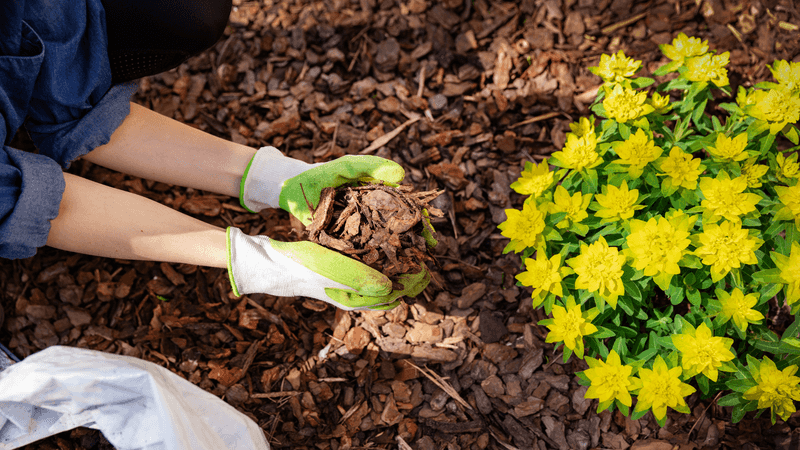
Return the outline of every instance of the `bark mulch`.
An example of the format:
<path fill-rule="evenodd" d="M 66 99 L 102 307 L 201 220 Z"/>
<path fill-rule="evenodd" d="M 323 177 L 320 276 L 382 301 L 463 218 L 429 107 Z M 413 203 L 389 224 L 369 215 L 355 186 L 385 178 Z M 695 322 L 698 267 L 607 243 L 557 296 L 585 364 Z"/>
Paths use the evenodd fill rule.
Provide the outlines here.
<path fill-rule="evenodd" d="M 172 71 L 141 80 L 136 102 L 216 135 L 255 147 L 272 144 L 291 156 L 315 163 L 348 154 L 374 154 L 401 162 L 415 191 L 445 190 L 430 203 L 444 214 L 432 220 L 440 239 L 429 267 L 433 280 L 423 294 L 388 312 L 343 312 L 315 300 L 257 295 L 233 297 L 224 270 L 185 265 L 103 259 L 44 248 L 31 259 L 0 262 L 0 304 L 6 312 L 0 339 L 21 358 L 57 343 L 134 356 L 160 364 L 243 411 L 261 426 L 275 449 L 602 449 L 800 448 L 800 415 L 773 426 L 765 418 L 730 424 L 728 411 L 695 394 L 688 398 L 692 415 L 670 415 L 663 429 L 648 415 L 636 422 L 608 411 L 598 415 L 571 373 L 584 367 L 573 359 L 564 365 L 537 324 L 543 313 L 531 310 L 530 291 L 514 285 L 521 261 L 514 255 L 501 255 L 506 242 L 495 227 L 505 219 L 504 208 L 521 207 L 522 197 L 509 190 L 526 160 L 538 161 L 563 145 L 569 122 L 587 114 L 600 80 L 586 70 L 604 53 L 619 50 L 644 61 L 644 72 L 651 72 L 664 61 L 657 47 L 681 32 L 708 40 L 713 49 L 731 52 L 730 78 L 734 89 L 770 78 L 765 64 L 777 59 L 798 60 L 800 14 L 793 0 L 523 0 L 511 3 L 480 0 L 360 0 L 235 2 L 229 28 L 216 46 Z M 301 231 L 284 211 L 247 214 L 233 198 L 129 177 L 78 160 L 69 171 L 118 188 L 140 194 L 211 223 L 286 240 L 300 239 Z M 98 431 L 78 429 L 24 447 L 30 450 L 110 449 Z"/>

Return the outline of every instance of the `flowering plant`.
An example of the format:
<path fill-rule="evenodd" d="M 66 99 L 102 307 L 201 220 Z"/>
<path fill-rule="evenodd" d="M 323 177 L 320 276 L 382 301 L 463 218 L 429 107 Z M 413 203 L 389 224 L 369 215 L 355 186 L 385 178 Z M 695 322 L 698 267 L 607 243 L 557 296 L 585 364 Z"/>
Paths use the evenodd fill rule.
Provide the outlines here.
<path fill-rule="evenodd" d="M 769 409 L 774 424 L 777 415 L 786 420 L 795 410 L 795 401 L 800 399 L 800 314 L 800 166 L 797 161 L 800 111 L 800 63 L 776 61 L 769 68 L 777 82 L 766 82 L 749 89 L 739 88 L 734 102 L 715 104 L 714 91 L 732 96 L 726 67 L 730 55 L 709 50 L 708 42 L 682 34 L 660 49 L 672 61 L 656 70 L 656 77 L 675 73 L 649 95 L 647 89 L 655 80 L 636 76 L 642 64 L 621 52 L 602 56 L 597 67 L 589 68 L 605 82 L 591 111 L 602 119 L 584 117 L 572 125 L 563 148 L 540 163 L 526 162 L 520 178 L 510 186 L 527 197 L 521 210 L 509 209 L 500 230 L 510 241 L 504 251 L 519 253 L 524 271 L 516 276 L 520 285 L 532 287 L 532 304 L 553 317 L 539 322 L 550 330 L 546 341 L 562 346 L 565 363 L 573 353 L 590 367 L 577 375 L 588 388 L 585 397 L 599 399 L 598 412 L 613 407 L 637 420 L 650 410 L 663 427 L 668 407 L 689 414 L 685 397 L 697 391 L 705 398 L 715 397 L 720 406 L 732 406 L 732 421 L 737 422 L 749 411 Z M 783 307 L 796 317 L 788 327 L 764 319 Z M 779 152 L 776 137 L 781 135 L 796 146 Z"/>

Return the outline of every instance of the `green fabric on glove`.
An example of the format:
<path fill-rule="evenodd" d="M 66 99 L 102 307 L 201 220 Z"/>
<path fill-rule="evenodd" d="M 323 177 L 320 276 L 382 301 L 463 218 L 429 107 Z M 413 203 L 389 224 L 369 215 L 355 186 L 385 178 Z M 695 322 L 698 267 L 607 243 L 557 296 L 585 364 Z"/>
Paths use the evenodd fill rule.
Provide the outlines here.
<path fill-rule="evenodd" d="M 364 296 L 338 289 L 334 289 L 326 288 L 325 291 L 328 296 L 339 303 L 352 307 L 359 307 L 368 306 L 373 310 L 390 310 L 400 304 L 399 300 L 401 296 L 414 297 L 420 294 L 429 284 L 431 277 L 424 263 L 420 263 L 422 270 L 415 274 L 404 274 L 400 276 L 398 282 L 403 285 L 403 289 L 399 290 L 395 290 L 388 294 L 377 298 Z"/>
<path fill-rule="evenodd" d="M 373 298 L 372 302 L 361 306 L 366 306 L 372 303 L 384 303 L 374 301 L 374 297 L 384 296 L 391 293 L 391 285 L 387 276 L 364 264 L 346 256 L 309 241 L 291 242 L 281 242 L 272 240 L 271 244 L 273 248 L 282 254 L 312 271 L 336 282 L 346 285 L 363 294 L 366 299 Z"/>
<path fill-rule="evenodd" d="M 309 225 L 312 221 L 312 213 L 308 206 L 307 200 L 315 208 L 319 202 L 321 191 L 327 187 L 336 187 L 351 182 L 376 180 L 395 184 L 400 182 L 404 177 L 404 170 L 400 165 L 390 160 L 374 156 L 360 156 L 348 155 L 308 170 L 286 181 L 280 193 L 279 203 L 281 208 L 289 212 L 305 225 Z"/>

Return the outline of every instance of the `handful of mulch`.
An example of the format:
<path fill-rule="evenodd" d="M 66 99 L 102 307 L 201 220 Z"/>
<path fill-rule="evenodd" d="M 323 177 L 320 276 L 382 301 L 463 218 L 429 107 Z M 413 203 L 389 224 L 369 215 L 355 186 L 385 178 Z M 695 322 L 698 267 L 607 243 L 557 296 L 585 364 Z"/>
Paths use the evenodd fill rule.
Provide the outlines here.
<path fill-rule="evenodd" d="M 433 261 L 427 247 L 435 246 L 435 232 L 427 218 L 431 216 L 440 217 L 444 215 L 442 211 L 430 206 L 430 202 L 445 191 L 412 192 L 412 186 L 392 187 L 380 184 L 370 184 L 363 186 L 343 186 L 336 188 L 326 188 L 322 190 L 319 204 L 313 213 L 312 223 L 307 227 L 308 237 L 310 241 L 338 251 L 359 261 L 387 275 L 395 285 L 395 289 L 402 288 L 396 283 L 400 274 L 420 273 L 423 261 Z"/>

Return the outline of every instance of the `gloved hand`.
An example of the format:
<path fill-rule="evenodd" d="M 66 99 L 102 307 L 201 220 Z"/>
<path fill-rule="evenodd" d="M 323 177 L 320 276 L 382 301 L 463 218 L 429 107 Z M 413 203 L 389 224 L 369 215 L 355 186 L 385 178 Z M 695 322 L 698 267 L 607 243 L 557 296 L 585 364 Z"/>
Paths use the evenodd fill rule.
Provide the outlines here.
<path fill-rule="evenodd" d="M 404 170 L 398 163 L 375 156 L 358 156 L 348 155 L 326 163 L 309 164 L 299 160 L 285 156 L 278 150 L 273 147 L 261 147 L 253 158 L 242 176 L 240 192 L 240 201 L 242 206 L 252 213 L 267 208 L 281 208 L 292 214 L 304 224 L 309 225 L 313 219 L 307 201 L 314 207 L 318 205 L 322 189 L 326 187 L 336 187 L 349 182 L 378 180 L 394 184 L 399 183 L 404 177 Z"/>
<path fill-rule="evenodd" d="M 409 274 L 401 276 L 402 289 L 392 291 L 392 283 L 386 276 L 364 264 L 314 243 L 306 241 L 296 242 L 279 242 L 264 236 L 248 236 L 235 227 L 229 227 L 227 231 L 228 255 L 228 271 L 234 294 L 263 293 L 279 296 L 304 296 L 324 301 L 344 310 L 372 309 L 379 310 L 391 309 L 399 304 L 399 296 L 417 296 L 430 282 L 430 276 L 425 267 L 417 274 Z"/>

